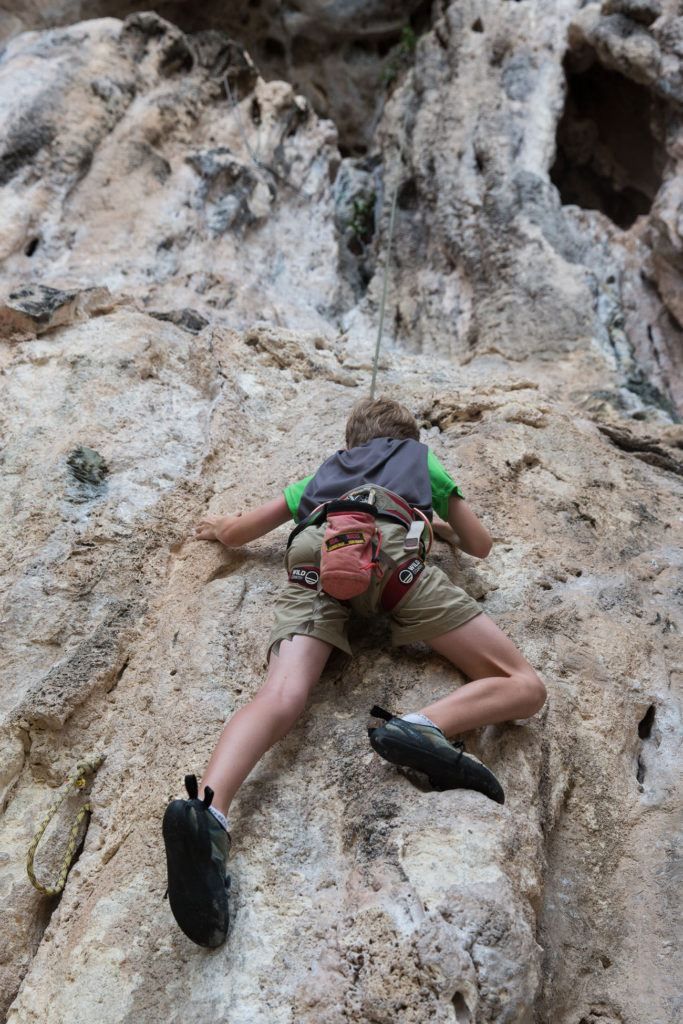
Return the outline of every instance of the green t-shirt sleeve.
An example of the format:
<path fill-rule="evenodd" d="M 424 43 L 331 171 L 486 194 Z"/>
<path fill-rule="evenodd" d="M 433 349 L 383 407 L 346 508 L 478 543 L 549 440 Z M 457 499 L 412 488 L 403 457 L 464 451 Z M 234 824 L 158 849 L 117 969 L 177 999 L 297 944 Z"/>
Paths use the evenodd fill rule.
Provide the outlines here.
<path fill-rule="evenodd" d="M 283 492 L 290 513 L 295 522 L 298 522 L 298 509 L 304 492 L 308 484 L 313 477 L 312 474 L 294 483 L 287 486 Z"/>
<path fill-rule="evenodd" d="M 433 452 L 428 450 L 428 469 L 432 492 L 432 505 L 435 513 L 445 521 L 448 517 L 448 505 L 450 496 L 455 492 L 459 497 L 464 498 L 462 491 L 445 469 Z"/>

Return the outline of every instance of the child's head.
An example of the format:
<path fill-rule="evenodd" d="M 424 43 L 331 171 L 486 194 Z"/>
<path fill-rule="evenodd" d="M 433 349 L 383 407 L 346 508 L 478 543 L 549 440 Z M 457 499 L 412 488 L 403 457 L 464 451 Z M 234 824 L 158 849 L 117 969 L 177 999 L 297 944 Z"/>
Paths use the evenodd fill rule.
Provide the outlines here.
<path fill-rule="evenodd" d="M 388 437 L 398 439 L 410 439 L 419 440 L 419 428 L 414 417 L 406 407 L 395 401 L 385 397 L 381 397 L 377 399 L 363 398 L 354 405 L 346 424 L 346 443 L 348 449 L 361 445 L 377 437 Z"/>

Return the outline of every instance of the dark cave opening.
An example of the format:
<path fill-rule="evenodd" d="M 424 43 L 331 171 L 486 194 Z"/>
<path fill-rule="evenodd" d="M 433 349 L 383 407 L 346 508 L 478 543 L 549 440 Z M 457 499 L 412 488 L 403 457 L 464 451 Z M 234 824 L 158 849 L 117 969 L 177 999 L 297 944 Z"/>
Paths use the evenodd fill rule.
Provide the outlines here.
<path fill-rule="evenodd" d="M 666 154 L 662 140 L 663 106 L 647 88 L 601 65 L 591 49 L 568 53 L 564 63 L 567 83 L 567 95 L 563 115 L 558 125 L 556 159 L 551 171 L 551 179 L 560 192 L 563 204 L 601 211 L 623 230 L 629 228 L 639 216 L 648 213 L 661 183 Z"/>
<path fill-rule="evenodd" d="M 147 3 L 127 0 L 125 14 L 131 9 L 152 9 L 190 35 L 212 29 L 224 31 L 247 49 L 265 80 L 279 79 L 288 81 L 309 100 L 318 115 L 333 120 L 337 126 L 341 156 L 364 157 L 372 147 L 376 117 L 393 83 L 413 64 L 416 40 L 431 27 L 432 0 L 407 0 L 388 14 L 359 6 L 357 18 L 338 4 L 314 18 L 305 10 L 294 19 L 291 9 L 286 18 L 278 0 L 243 0 L 230 6 L 222 0 L 207 0 L 202 4 L 191 4 L 184 0 L 158 0 Z"/>

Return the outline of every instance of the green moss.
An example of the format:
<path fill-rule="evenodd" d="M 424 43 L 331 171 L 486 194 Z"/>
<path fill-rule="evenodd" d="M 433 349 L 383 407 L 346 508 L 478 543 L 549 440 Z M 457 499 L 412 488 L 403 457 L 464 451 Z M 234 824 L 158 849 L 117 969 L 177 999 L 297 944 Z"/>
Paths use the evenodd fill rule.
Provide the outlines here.
<path fill-rule="evenodd" d="M 402 31 L 402 39 L 400 47 L 401 51 L 406 55 L 412 55 L 417 45 L 417 36 L 411 26 L 407 24 Z"/>
<path fill-rule="evenodd" d="M 367 243 L 371 238 L 374 232 L 374 208 L 376 200 L 376 195 L 374 191 L 365 196 L 359 196 L 353 199 L 353 215 L 349 225 L 353 236 L 363 243 Z"/>
<path fill-rule="evenodd" d="M 383 85 L 388 87 L 396 78 L 400 72 L 412 64 L 417 43 L 418 37 L 410 25 L 405 25 L 402 30 L 400 42 L 392 52 L 382 72 L 381 81 Z"/>

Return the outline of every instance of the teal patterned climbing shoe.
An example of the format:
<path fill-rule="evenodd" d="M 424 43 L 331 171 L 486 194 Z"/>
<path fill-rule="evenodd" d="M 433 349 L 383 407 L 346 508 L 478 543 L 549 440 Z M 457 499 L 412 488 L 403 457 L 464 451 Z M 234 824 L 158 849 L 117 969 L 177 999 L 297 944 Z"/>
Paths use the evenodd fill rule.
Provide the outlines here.
<path fill-rule="evenodd" d="M 380 756 L 392 764 L 422 772 L 427 775 L 434 789 L 445 790 L 460 788 L 476 790 L 498 803 L 503 804 L 505 799 L 503 789 L 493 773 L 476 758 L 465 751 L 463 743 L 451 743 L 439 728 L 405 721 L 374 705 L 370 712 L 373 717 L 383 719 L 386 723 L 379 727 L 369 727 L 368 732 L 371 745 Z"/>
<path fill-rule="evenodd" d="M 186 936 L 198 945 L 213 948 L 222 944 L 227 936 L 229 921 L 228 895 L 230 879 L 226 875 L 226 864 L 231 842 L 230 836 L 209 810 L 214 792 L 206 786 L 204 800 L 198 799 L 197 778 L 193 775 L 186 775 L 185 783 L 190 799 L 173 800 L 166 808 L 162 829 L 166 852 L 168 876 L 168 894 L 170 906 L 177 923 Z"/>

